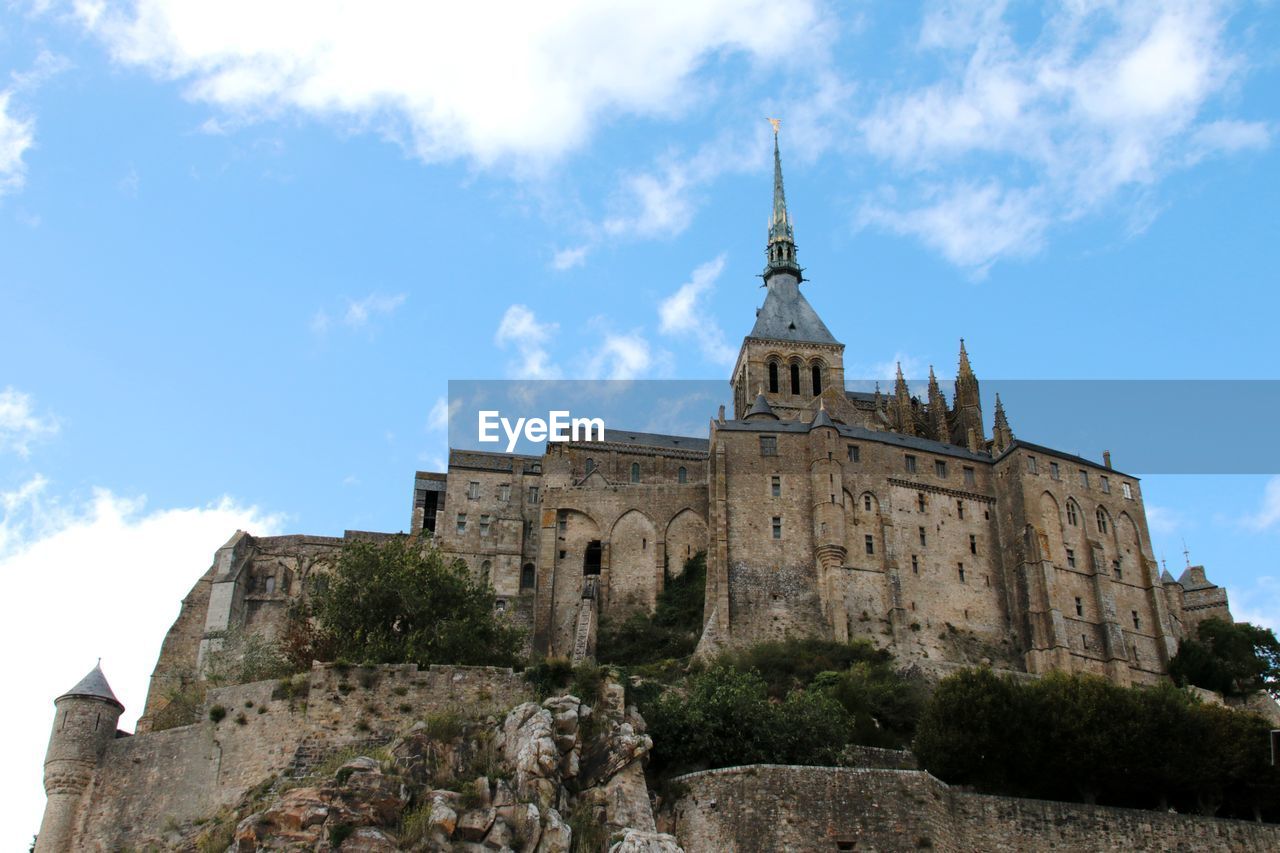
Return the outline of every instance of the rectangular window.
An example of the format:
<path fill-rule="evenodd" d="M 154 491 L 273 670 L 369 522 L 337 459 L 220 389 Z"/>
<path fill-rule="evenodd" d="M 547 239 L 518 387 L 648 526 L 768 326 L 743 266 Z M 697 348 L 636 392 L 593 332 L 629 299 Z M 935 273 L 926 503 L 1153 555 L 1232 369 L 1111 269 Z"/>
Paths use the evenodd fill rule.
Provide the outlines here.
<path fill-rule="evenodd" d="M 965 466 L 963 470 L 964 482 L 966 486 L 972 487 L 976 486 L 976 470 L 971 466 Z"/>
<path fill-rule="evenodd" d="M 1113 572 L 1117 580 L 1123 580 L 1123 574 L 1122 565 L 1120 560 L 1112 560 L 1112 566 Z"/>
<path fill-rule="evenodd" d="M 916 473 L 917 469 L 917 460 L 915 456 L 909 454 L 905 456 L 905 469 L 907 473 Z"/>
<path fill-rule="evenodd" d="M 530 539 L 534 536 L 535 528 L 535 521 L 524 521 L 524 535 L 526 540 Z"/>
<path fill-rule="evenodd" d="M 1133 500 L 1131 485 L 1125 481 L 1122 485 L 1122 489 L 1123 497 L 1126 499 Z"/>
<path fill-rule="evenodd" d="M 1075 607 L 1077 616 L 1083 616 L 1083 605 L 1081 597 L 1075 597 Z"/>
<path fill-rule="evenodd" d="M 922 547 L 926 545 L 926 532 L 925 527 L 921 526 L 919 529 L 919 540 Z"/>
<path fill-rule="evenodd" d="M 528 489 L 528 503 L 535 504 L 539 501 L 539 486 L 530 486 Z"/>
<path fill-rule="evenodd" d="M 771 493 L 773 497 L 780 497 L 781 493 L 781 489 L 780 476 L 771 476 Z"/>
<path fill-rule="evenodd" d="M 777 436 L 760 436 L 760 451 L 762 456 L 777 456 Z"/>
<path fill-rule="evenodd" d="M 969 548 L 971 554 L 977 554 L 977 548 L 976 535 L 970 534 L 969 539 Z"/>
<path fill-rule="evenodd" d="M 918 493 L 918 512 L 926 512 L 926 498 L 924 493 Z"/>
<path fill-rule="evenodd" d="M 935 474 L 937 477 L 945 479 L 947 476 L 947 466 L 945 461 L 941 460 L 935 460 Z"/>
<path fill-rule="evenodd" d="M 1027 471 L 1032 474 L 1038 474 L 1038 469 L 1037 460 L 1035 456 L 1028 455 L 1026 458 L 1027 460 Z"/>
<path fill-rule="evenodd" d="M 958 563 L 958 576 L 961 583 L 965 583 L 965 571 L 963 563 Z"/>
<path fill-rule="evenodd" d="M 1137 611 L 1135 610 L 1131 612 L 1133 624 L 1135 630 L 1141 630 L 1141 621 Z"/>
<path fill-rule="evenodd" d="M 1075 567 L 1076 565 L 1075 554 L 1073 549 L 1068 548 L 1066 551 L 1067 563 L 1069 567 Z"/>
<path fill-rule="evenodd" d="M 958 519 L 963 520 L 964 518 L 964 503 L 962 499 L 957 499 L 957 515 Z"/>
<path fill-rule="evenodd" d="M 847 449 L 848 455 L 848 461 L 852 462 L 856 462 L 860 461 L 860 451 L 858 445 L 850 444 Z"/>
<path fill-rule="evenodd" d="M 772 538 L 777 540 L 782 538 L 782 517 L 772 517 Z"/>
<path fill-rule="evenodd" d="M 911 558 L 911 562 L 913 574 L 918 574 L 919 567 L 918 562 L 918 556 L 913 554 Z"/>
<path fill-rule="evenodd" d="M 873 535 L 867 533 L 864 538 L 865 551 L 867 555 L 872 555 L 875 553 L 874 548 L 874 540 Z"/>
<path fill-rule="evenodd" d="M 491 521 L 490 515 L 486 514 L 482 514 L 480 517 L 479 527 L 481 537 L 489 537 Z"/>
<path fill-rule="evenodd" d="M 1081 486 L 1087 489 L 1089 486 L 1089 472 L 1085 469 L 1079 469 L 1080 481 Z"/>
<path fill-rule="evenodd" d="M 1052 480 L 1060 480 L 1060 471 L 1059 466 L 1057 462 L 1050 462 L 1050 472 Z"/>
<path fill-rule="evenodd" d="M 456 530 L 458 534 L 466 533 L 467 517 L 466 513 L 458 513 L 456 521 Z"/>
<path fill-rule="evenodd" d="M 567 532 L 567 517 L 562 515 L 557 522 L 558 533 L 562 535 Z"/>
<path fill-rule="evenodd" d="M 504 483 L 499 485 L 499 500 L 503 502 L 509 502 L 511 495 L 511 487 L 509 483 Z"/>
<path fill-rule="evenodd" d="M 469 481 L 467 496 L 469 500 L 478 500 L 480 496 L 480 485 L 479 481 Z"/>
<path fill-rule="evenodd" d="M 1100 488 L 1103 493 L 1109 494 L 1111 490 L 1110 489 L 1109 478 L 1104 475 L 1100 475 Z"/>

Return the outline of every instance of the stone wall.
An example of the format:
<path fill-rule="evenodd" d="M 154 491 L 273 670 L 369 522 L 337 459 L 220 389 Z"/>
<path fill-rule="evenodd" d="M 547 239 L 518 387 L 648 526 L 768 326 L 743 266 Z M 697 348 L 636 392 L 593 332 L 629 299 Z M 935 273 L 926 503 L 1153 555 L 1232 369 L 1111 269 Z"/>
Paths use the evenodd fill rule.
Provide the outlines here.
<path fill-rule="evenodd" d="M 303 774 L 328 754 L 349 745 L 386 742 L 413 720 L 444 711 L 456 711 L 467 717 L 500 716 L 515 705 L 535 697 L 523 676 L 505 668 L 434 666 L 422 671 L 416 665 L 357 667 L 317 664 L 308 675 L 288 683 L 268 681 L 209 690 L 201 721 L 188 726 L 116 739 L 109 744 L 81 804 L 75 850 L 118 850 L 124 845 L 142 849 L 148 839 L 158 838 L 166 825 L 202 819 L 239 800 L 247 791 L 273 776 Z M 225 714 L 217 723 L 209 718 L 209 709 L 220 706 Z"/>
<path fill-rule="evenodd" d="M 862 768 L 829 768 L 758 765 L 700 772 L 678 778 L 687 791 L 674 805 L 674 832 L 687 853 L 707 851 L 856 850 L 1013 851 L 1053 849 L 1059 851 L 1254 851 L 1280 848 L 1280 826 L 1155 812 L 974 794 L 951 788 L 924 771 Z"/>

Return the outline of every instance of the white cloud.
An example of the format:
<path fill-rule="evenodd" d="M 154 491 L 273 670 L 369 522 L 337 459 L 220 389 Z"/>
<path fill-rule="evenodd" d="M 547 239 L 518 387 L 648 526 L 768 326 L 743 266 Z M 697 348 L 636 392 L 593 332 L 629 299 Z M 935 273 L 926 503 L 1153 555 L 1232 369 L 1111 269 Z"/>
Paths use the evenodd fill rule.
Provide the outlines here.
<path fill-rule="evenodd" d="M 354 329 L 365 328 L 372 318 L 389 316 L 397 310 L 406 300 L 406 294 L 399 294 L 388 296 L 375 293 L 355 301 L 349 301 L 343 319 L 345 324 Z"/>
<path fill-rule="evenodd" d="M 81 24 L 104 41 L 118 63 L 145 68 L 158 77 L 186 82 L 188 96 L 238 114 L 267 115 L 289 110 L 356 123 L 406 138 L 419 157 L 431 161 L 463 156 L 485 164 L 506 158 L 547 160 L 584 144 L 600 119 L 619 114 L 666 115 L 688 108 L 705 91 L 697 72 L 724 56 L 738 54 L 760 63 L 788 62 L 818 19 L 813 2 L 780 4 L 763 0 L 723 0 L 678 4 L 623 0 L 613 3 L 505 4 L 500 25 L 495 27 L 492 8 L 475 4 L 427 5 L 408 2 L 317 4 L 301 0 L 273 3 L 268 9 L 253 0 L 231 0 L 213 5 L 154 0 L 134 3 L 80 0 L 76 6 Z"/>
<path fill-rule="evenodd" d="M 646 238 L 679 235 L 691 222 L 694 205 L 688 194 L 694 182 L 691 178 L 687 166 L 679 163 L 668 163 L 660 175 L 644 173 L 630 175 L 624 179 L 621 205 L 627 209 L 627 213 L 608 217 L 603 224 L 603 231 L 610 236 L 632 236 Z"/>
<path fill-rule="evenodd" d="M 428 415 L 427 429 L 431 431 L 447 431 L 451 420 L 462 408 L 462 400 L 449 401 L 444 397 L 438 397 Z"/>
<path fill-rule="evenodd" d="M 1156 505 L 1147 504 L 1145 510 L 1148 526 L 1151 533 L 1162 536 L 1170 536 L 1185 525 L 1185 521 L 1180 512 L 1173 509 Z"/>
<path fill-rule="evenodd" d="M 644 376 L 652 362 L 652 355 L 648 341 L 638 331 L 624 334 L 607 333 L 599 346 L 594 350 L 591 358 L 588 362 L 588 373 L 590 378 L 600 378 L 614 380 L 629 380 Z"/>
<path fill-rule="evenodd" d="M 861 221 L 917 237 L 958 265 L 983 271 L 995 260 L 1037 252 L 1049 226 L 1098 212 L 1122 191 L 1146 189 L 1210 151 L 1229 152 L 1269 145 L 1270 135 L 1265 125 L 1204 117 L 1215 96 L 1222 94 L 1244 66 L 1224 38 L 1226 6 L 1213 2 L 1177 2 L 1158 4 L 1063 3 L 1046 14 L 1043 25 L 1031 43 L 1021 43 L 1013 25 L 1004 20 L 1002 4 L 952 3 L 938 6 L 923 20 L 919 49 L 937 53 L 944 76 L 927 84 L 886 92 L 862 122 L 862 135 L 870 151 L 893 166 L 900 176 L 898 197 L 867 206 Z"/>
<path fill-rule="evenodd" d="M 11 110 L 12 90 L 2 90 L 0 94 L 0 197 L 21 187 L 25 178 L 25 164 L 23 157 L 34 143 L 34 120 L 18 118 Z"/>
<path fill-rule="evenodd" d="M 332 322 L 328 313 L 324 309 L 319 309 L 313 315 L 309 325 L 312 333 L 318 336 L 323 336 L 329 331 Z"/>
<path fill-rule="evenodd" d="M 586 244 L 563 249 L 556 252 L 552 261 L 552 266 L 555 270 L 562 271 L 584 265 L 590 247 Z"/>
<path fill-rule="evenodd" d="M 1280 578 L 1273 576 L 1258 576 L 1249 587 L 1230 587 L 1228 594 L 1229 605 L 1233 616 L 1237 621 L 1244 621 L 1268 628 L 1280 634 Z"/>
<path fill-rule="evenodd" d="M 57 417 L 49 414 L 41 415 L 36 413 L 31 396 L 9 386 L 0 391 L 0 453 L 12 452 L 23 458 L 29 457 L 31 445 L 38 441 L 55 435 L 60 429 Z"/>
<path fill-rule="evenodd" d="M 514 347 L 519 359 L 510 363 L 508 371 L 511 378 L 536 379 L 553 379 L 560 375 L 559 368 L 551 361 L 546 345 L 559 328 L 555 323 L 539 323 L 534 312 L 525 305 L 512 304 L 504 314 L 494 338 L 495 344 L 501 348 Z"/>
<path fill-rule="evenodd" d="M 38 477 L 11 492 L 0 493 L 0 578 L 13 605 L 0 624 L 0 643 L 10 650 L 38 648 L 38 653 L 11 654 L 8 663 L 10 681 L 22 688 L 7 692 L 6 724 L 28 735 L 0 742 L 0 762 L 13 772 L 6 788 L 12 814 L 24 816 L 0 828 L 0 848 L 26 849 L 43 809 L 41 772 L 46 732 L 52 721 L 52 700 L 90 670 L 99 656 L 113 689 L 126 707 L 121 727 L 131 728 L 142 707 L 161 641 L 177 613 L 183 596 L 211 563 L 214 551 L 238 528 L 265 535 L 278 531 L 280 519 L 226 498 L 202 507 L 147 510 L 144 498 L 125 498 L 99 488 L 87 502 L 63 502 L 48 496 L 48 482 Z"/>
<path fill-rule="evenodd" d="M 706 359 L 719 364 L 732 364 L 737 354 L 726 342 L 724 332 L 715 321 L 705 301 L 723 271 L 726 259 L 723 253 L 716 258 L 697 267 L 693 272 L 690 281 L 684 284 L 673 294 L 661 302 L 659 307 L 660 333 L 671 336 L 684 335 L 693 335 Z"/>
<path fill-rule="evenodd" d="M 1243 521 L 1244 526 L 1255 531 L 1265 531 L 1276 527 L 1280 522 L 1280 475 L 1270 479 L 1264 488 L 1261 504 L 1257 512 L 1245 517 Z"/>

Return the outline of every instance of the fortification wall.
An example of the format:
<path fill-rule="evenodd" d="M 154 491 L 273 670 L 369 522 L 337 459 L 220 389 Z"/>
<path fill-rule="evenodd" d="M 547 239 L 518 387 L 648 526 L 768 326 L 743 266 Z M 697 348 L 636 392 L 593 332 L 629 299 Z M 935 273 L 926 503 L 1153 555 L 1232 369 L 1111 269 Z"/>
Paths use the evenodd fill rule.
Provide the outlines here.
<path fill-rule="evenodd" d="M 524 677 L 506 668 L 434 666 L 422 671 L 416 665 L 361 667 L 316 664 L 306 677 L 289 682 L 268 681 L 209 690 L 200 722 L 183 727 L 120 738 L 111 743 L 98 766 L 80 809 L 75 850 L 140 849 L 161 839 L 165 826 L 212 816 L 220 808 L 237 802 L 246 792 L 274 776 L 303 774 L 326 755 L 351 744 L 388 741 L 410 722 L 433 713 L 455 710 L 469 717 L 499 715 L 534 696 Z M 209 710 L 219 705 L 226 713 L 218 723 L 210 719 Z"/>
<path fill-rule="evenodd" d="M 675 835 L 688 853 L 707 851 L 864 850 L 930 849 L 942 853 L 976 850 L 1015 851 L 1052 849 L 1059 851 L 1253 851 L 1280 848 L 1280 826 L 1155 812 L 974 794 L 954 789 L 925 772 L 899 769 L 833 768 L 757 765 L 700 772 L 679 778 L 688 791 L 675 805 Z"/>

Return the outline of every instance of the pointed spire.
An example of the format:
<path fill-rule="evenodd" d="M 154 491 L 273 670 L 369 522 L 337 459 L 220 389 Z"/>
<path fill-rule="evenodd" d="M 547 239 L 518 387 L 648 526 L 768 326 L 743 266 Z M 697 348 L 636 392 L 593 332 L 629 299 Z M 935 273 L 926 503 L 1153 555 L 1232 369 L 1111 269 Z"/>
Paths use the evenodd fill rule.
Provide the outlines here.
<path fill-rule="evenodd" d="M 960 342 L 959 365 L 958 376 L 973 375 L 973 373 L 965 346 L 964 339 L 961 337 Z"/>
<path fill-rule="evenodd" d="M 949 443 L 951 439 L 950 430 L 948 424 L 948 411 L 945 398 L 941 391 L 932 365 L 930 365 L 929 372 L 928 395 L 929 423 L 933 433 L 932 438 L 942 442 Z"/>
<path fill-rule="evenodd" d="M 99 658 L 99 663 L 83 678 L 74 686 L 57 698 L 80 697 L 93 698 L 109 702 L 123 709 L 124 707 L 115 696 L 108 683 L 102 671 Z"/>
<path fill-rule="evenodd" d="M 994 425 L 996 429 L 1009 429 L 1007 418 L 1000 396 L 997 391 L 995 395 L 995 402 Z"/>
<path fill-rule="evenodd" d="M 994 453 L 1001 453 L 1013 443 L 1013 434 L 998 392 L 995 396 L 995 408 L 993 428 L 993 442 L 992 449 Z"/>
<path fill-rule="evenodd" d="M 769 404 L 762 390 L 758 394 L 752 406 L 743 417 L 748 420 L 753 418 L 778 420 L 778 417 Z"/>
<path fill-rule="evenodd" d="M 835 430 L 835 425 L 826 410 L 824 401 L 820 398 L 820 405 L 810 426 L 810 430 L 823 427 L 829 427 Z"/>
<path fill-rule="evenodd" d="M 768 241 L 766 249 L 767 265 L 763 275 L 766 285 L 774 273 L 784 272 L 792 274 L 798 283 L 802 279 L 801 270 L 796 259 L 796 250 L 792 224 L 787 210 L 779 149 L 778 132 L 779 120 L 769 119 L 773 126 L 775 147 L 774 154 L 774 174 L 773 203 L 768 232 Z"/>

